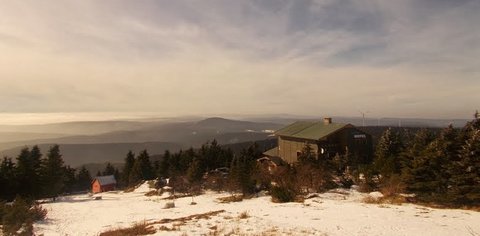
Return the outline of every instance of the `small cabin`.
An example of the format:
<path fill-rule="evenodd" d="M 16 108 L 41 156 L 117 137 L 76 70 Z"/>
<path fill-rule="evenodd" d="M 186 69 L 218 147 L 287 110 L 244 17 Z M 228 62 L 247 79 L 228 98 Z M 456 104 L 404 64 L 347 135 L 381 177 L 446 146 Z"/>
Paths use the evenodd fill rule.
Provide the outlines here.
<path fill-rule="evenodd" d="M 273 158 L 278 157 L 290 164 L 296 162 L 304 147 L 309 144 L 313 152 L 320 158 L 332 158 L 337 155 L 351 155 L 356 158 L 359 163 L 370 163 L 373 149 L 371 135 L 370 135 L 350 124 L 334 123 L 331 118 L 326 118 L 322 121 L 317 121 L 313 122 L 307 121 L 302 121 L 296 122 L 278 130 L 274 133 L 278 140 L 278 146 L 264 153 L 264 157 Z"/>
<path fill-rule="evenodd" d="M 111 191 L 115 190 L 117 182 L 113 174 L 108 176 L 96 176 L 92 182 L 92 193 L 97 193 Z"/>

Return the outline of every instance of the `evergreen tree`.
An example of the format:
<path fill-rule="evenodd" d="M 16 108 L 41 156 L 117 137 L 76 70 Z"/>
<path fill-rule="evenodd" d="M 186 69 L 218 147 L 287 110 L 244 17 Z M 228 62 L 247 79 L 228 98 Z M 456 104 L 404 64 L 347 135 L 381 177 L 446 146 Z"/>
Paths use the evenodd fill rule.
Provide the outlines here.
<path fill-rule="evenodd" d="M 5 157 L 4 157 L 0 165 L 0 199 L 3 199 L 9 201 L 13 200 L 16 194 L 17 190 L 17 185 L 18 185 L 15 173 L 15 166 L 11 158 Z"/>
<path fill-rule="evenodd" d="M 136 159 L 133 167 L 130 173 L 129 180 L 129 184 L 132 185 L 138 184 L 140 181 L 145 180 L 150 180 L 154 178 L 152 166 L 150 162 L 150 158 L 148 152 L 145 150 L 138 155 Z"/>
<path fill-rule="evenodd" d="M 310 163 L 311 164 L 316 164 L 317 162 L 317 155 L 315 154 L 313 149 L 310 144 L 306 144 L 298 157 L 298 162 L 304 164 Z"/>
<path fill-rule="evenodd" d="M 35 172 L 33 168 L 33 164 L 31 161 L 31 157 L 29 148 L 25 147 L 20 152 L 20 153 L 17 158 L 16 171 L 16 175 L 18 182 L 18 194 L 23 197 L 30 197 L 33 195 L 31 191 L 33 183 L 32 181 L 31 174 Z"/>
<path fill-rule="evenodd" d="M 34 145 L 30 151 L 31 162 L 33 171 L 30 175 L 31 181 L 33 183 L 32 186 L 31 191 L 34 197 L 34 198 L 38 198 L 41 196 L 42 192 L 42 184 L 41 180 L 42 170 L 42 154 L 38 146 Z"/>
<path fill-rule="evenodd" d="M 233 158 L 231 165 L 230 170 L 229 180 L 231 188 L 241 190 L 244 195 L 250 194 L 254 192 L 255 188 L 255 182 L 253 173 L 255 169 L 256 165 L 256 160 L 262 156 L 262 152 L 258 148 L 256 143 L 247 149 L 242 150 L 241 154 Z"/>
<path fill-rule="evenodd" d="M 127 154 L 126 158 L 125 159 L 125 163 L 123 168 L 121 182 L 123 182 L 123 185 L 128 186 L 129 186 L 129 178 L 130 174 L 135 162 L 135 158 L 134 153 L 130 150 Z"/>
<path fill-rule="evenodd" d="M 71 166 L 65 166 L 64 169 L 64 188 L 62 192 L 71 193 L 75 190 L 76 184 L 76 178 L 75 174 L 76 170 L 75 169 L 70 167 Z"/>
<path fill-rule="evenodd" d="M 480 119 L 477 118 L 467 124 L 462 131 L 463 144 L 460 149 L 459 154 L 460 158 L 451 162 L 448 167 L 450 178 L 448 189 L 448 195 L 451 201 L 457 204 L 480 205 L 480 128 Z"/>
<path fill-rule="evenodd" d="M 102 171 L 102 176 L 113 175 L 115 174 L 115 169 L 111 163 L 109 162 L 107 162 L 107 164 L 103 172 Z"/>
<path fill-rule="evenodd" d="M 121 176 L 121 175 L 120 171 L 116 168 L 115 167 L 113 175 L 115 179 L 115 180 L 119 180 Z M 117 181 L 117 185 L 118 187 L 118 183 Z"/>
<path fill-rule="evenodd" d="M 49 150 L 45 161 L 43 167 L 43 173 L 44 193 L 46 197 L 51 197 L 55 201 L 56 197 L 61 193 L 64 188 L 64 179 L 65 173 L 64 164 L 60 150 L 58 145 L 53 145 Z"/>
<path fill-rule="evenodd" d="M 377 170 L 382 177 L 383 178 L 387 178 L 395 174 L 400 174 L 401 170 L 401 153 L 403 149 L 403 146 L 401 138 L 398 132 L 396 132 L 389 128 L 383 134 L 379 140 L 376 148 L 375 157 L 375 162 L 374 164 Z"/>
<path fill-rule="evenodd" d="M 194 150 L 193 148 L 189 148 L 189 149 L 181 153 L 179 161 L 179 169 L 181 173 L 186 173 L 187 170 L 194 159 L 197 155 Z"/>
<path fill-rule="evenodd" d="M 422 173 L 414 173 L 415 169 L 420 167 L 417 165 L 426 163 L 420 159 L 424 158 L 427 154 L 426 152 L 429 145 L 434 141 L 435 137 L 430 131 L 426 129 L 422 129 L 415 134 L 413 138 L 409 142 L 402 155 L 403 156 L 401 165 L 402 167 L 402 179 L 407 185 L 411 185 L 417 182 L 417 181 L 415 176 Z"/>
<path fill-rule="evenodd" d="M 138 160 L 136 160 L 130 172 L 128 183 L 130 184 L 127 186 L 134 186 L 141 182 L 143 179 L 141 164 Z"/>
<path fill-rule="evenodd" d="M 157 174 L 158 177 L 165 177 L 165 178 L 170 176 L 169 170 L 170 168 L 170 161 L 171 155 L 169 151 L 167 149 L 164 153 L 163 158 L 160 163 Z"/>
<path fill-rule="evenodd" d="M 200 157 L 195 157 L 188 169 L 186 175 L 187 175 L 187 179 L 191 184 L 200 182 L 203 176 L 204 170 L 204 169 L 202 166 L 201 160 Z"/>
<path fill-rule="evenodd" d="M 144 180 L 150 180 L 154 178 L 153 171 L 153 169 L 150 161 L 150 157 L 147 151 L 145 150 L 144 150 L 138 155 L 137 160 L 140 164 L 142 176 Z"/>
<path fill-rule="evenodd" d="M 89 172 L 85 167 L 86 166 L 82 166 L 79 171 L 76 177 L 77 187 L 78 190 L 81 191 L 85 190 L 90 189 L 92 180 L 92 178 Z"/>

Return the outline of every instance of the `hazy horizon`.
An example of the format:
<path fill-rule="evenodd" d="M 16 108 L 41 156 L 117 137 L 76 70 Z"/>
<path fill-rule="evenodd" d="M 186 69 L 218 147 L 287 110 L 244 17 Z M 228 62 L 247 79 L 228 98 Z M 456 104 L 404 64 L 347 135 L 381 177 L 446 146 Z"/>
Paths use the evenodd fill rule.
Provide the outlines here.
<path fill-rule="evenodd" d="M 363 116 L 354 114 L 350 116 L 346 115 L 324 114 L 308 114 L 304 115 L 294 114 L 190 114 L 184 115 L 166 114 L 151 112 L 81 112 L 59 113 L 0 113 L 0 125 L 39 125 L 59 123 L 76 122 L 116 121 L 138 121 L 169 120 L 186 121 L 202 119 L 206 118 L 219 117 L 228 119 L 251 120 L 266 118 L 277 119 L 320 119 L 324 117 L 339 117 L 361 119 Z M 441 118 L 437 117 L 390 117 L 372 116 L 367 113 L 365 117 L 367 120 L 388 119 L 403 119 L 447 120 L 467 120 L 474 119 L 472 115 L 464 117 L 445 117 Z"/>
<path fill-rule="evenodd" d="M 163 117 L 200 115 L 199 116 L 288 114 L 302 116 L 361 116 L 359 112 L 368 112 L 367 117 L 469 119 L 479 106 L 480 70 L 480 1 L 472 0 L 446 1 L 425 0 L 419 1 L 336 0 L 226 1 L 209 0 L 205 1 L 184 0 L 174 1 L 33 1 L 0 1 L 0 122 L 19 123 L 45 120 L 104 119 L 103 112 L 115 118 L 147 117 L 151 114 L 159 114 Z"/>

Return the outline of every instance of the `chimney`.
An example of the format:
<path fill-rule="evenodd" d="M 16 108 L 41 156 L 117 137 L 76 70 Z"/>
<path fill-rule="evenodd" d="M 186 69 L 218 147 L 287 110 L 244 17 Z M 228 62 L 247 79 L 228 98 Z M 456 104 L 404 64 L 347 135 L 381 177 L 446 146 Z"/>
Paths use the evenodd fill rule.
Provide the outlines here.
<path fill-rule="evenodd" d="M 325 117 L 323 120 L 325 125 L 331 124 L 332 122 L 332 118 L 328 117 Z"/>

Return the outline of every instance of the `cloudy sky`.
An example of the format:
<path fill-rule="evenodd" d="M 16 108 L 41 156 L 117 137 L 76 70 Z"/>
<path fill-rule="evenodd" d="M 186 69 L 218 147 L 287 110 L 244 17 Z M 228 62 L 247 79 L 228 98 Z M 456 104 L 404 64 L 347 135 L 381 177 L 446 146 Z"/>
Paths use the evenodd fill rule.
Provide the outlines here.
<path fill-rule="evenodd" d="M 0 0 L 0 113 L 113 112 L 153 112 L 171 115 L 248 114 L 282 114 L 359 116 L 359 111 L 369 111 L 370 116 L 381 117 L 470 118 L 475 110 L 480 108 L 480 0 L 404 0 L 400 1 L 374 0 L 241 0 L 140 1 L 120 0 L 44 1 L 30 0 L 15 1 Z"/>

